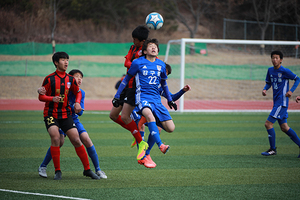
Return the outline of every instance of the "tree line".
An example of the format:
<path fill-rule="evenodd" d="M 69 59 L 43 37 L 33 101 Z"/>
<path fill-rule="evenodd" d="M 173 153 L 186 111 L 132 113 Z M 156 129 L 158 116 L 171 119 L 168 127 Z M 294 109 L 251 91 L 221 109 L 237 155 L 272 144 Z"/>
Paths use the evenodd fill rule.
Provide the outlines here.
<path fill-rule="evenodd" d="M 221 38 L 223 18 L 257 21 L 260 29 L 261 30 L 259 38 L 264 40 L 267 27 L 273 22 L 293 24 L 300 24 L 300 4 L 298 0 L 228 0 L 155 0 L 149 1 L 133 0 L 129 1 L 111 0 L 107 1 L 101 0 L 2 0 L 0 3 L 0 22 L 2 25 L 0 32 L 0 43 L 15 43 L 35 41 L 36 42 L 50 42 L 54 40 L 61 42 L 81 42 L 85 41 L 104 42 L 118 42 L 131 41 L 131 32 L 136 26 L 144 23 L 146 15 L 153 11 L 156 11 L 162 14 L 165 20 L 164 28 L 154 33 L 157 35 L 171 36 L 176 32 L 181 31 L 186 33 L 188 38 L 203 37 L 199 32 L 199 27 L 207 29 L 208 33 L 204 37 L 215 38 Z"/>

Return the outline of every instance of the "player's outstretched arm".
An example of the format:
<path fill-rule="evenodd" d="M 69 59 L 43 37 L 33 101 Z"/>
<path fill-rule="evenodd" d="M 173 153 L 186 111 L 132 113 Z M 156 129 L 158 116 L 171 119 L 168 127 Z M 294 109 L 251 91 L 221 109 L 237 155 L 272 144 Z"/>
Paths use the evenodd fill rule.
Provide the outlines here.
<path fill-rule="evenodd" d="M 177 110 L 177 106 L 176 104 L 171 97 L 168 87 L 167 82 L 166 80 L 161 80 L 161 85 L 165 94 L 166 94 L 166 97 L 168 101 L 168 104 L 171 109 L 174 108 L 174 110 Z"/>

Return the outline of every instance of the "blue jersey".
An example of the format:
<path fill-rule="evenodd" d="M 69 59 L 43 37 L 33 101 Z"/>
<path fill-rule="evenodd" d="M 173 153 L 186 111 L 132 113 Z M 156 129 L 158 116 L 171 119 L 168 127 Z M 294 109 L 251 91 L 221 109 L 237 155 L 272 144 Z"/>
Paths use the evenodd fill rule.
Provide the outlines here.
<path fill-rule="evenodd" d="M 82 95 L 81 101 L 80 103 L 82 110 L 81 112 L 80 110 L 80 112 L 76 114 L 74 110 L 75 99 L 76 99 L 75 95 L 71 92 L 70 91 L 69 98 L 69 103 L 72 110 L 72 117 L 74 122 L 77 123 L 75 122 L 79 121 L 78 116 L 81 116 L 83 113 L 84 108 L 85 92 L 81 89 L 80 88 Z"/>
<path fill-rule="evenodd" d="M 143 56 L 133 61 L 131 66 L 128 72 L 129 75 L 135 76 L 136 84 L 136 105 L 140 102 L 144 99 L 145 99 L 149 102 L 155 103 L 156 102 L 161 102 L 159 87 L 162 80 L 166 80 L 167 76 L 165 64 L 164 62 L 158 59 L 156 59 L 153 63 L 148 60 Z"/>
<path fill-rule="evenodd" d="M 82 115 L 84 110 L 84 106 L 85 92 L 81 89 L 80 88 L 82 95 L 81 101 L 80 103 L 82 110 L 80 112 L 76 114 L 74 110 L 74 106 L 76 98 L 74 94 L 71 91 L 69 94 L 69 104 L 72 110 L 72 117 L 77 129 L 79 133 L 79 136 L 82 132 L 86 132 L 86 131 L 81 123 L 77 117 Z M 64 134 L 65 137 L 66 135 L 60 128 L 59 130 L 60 134 Z"/>
<path fill-rule="evenodd" d="M 289 90 L 289 79 L 293 80 L 297 78 L 297 75 L 292 72 L 288 69 L 283 67 L 281 65 L 279 69 L 274 69 L 274 67 L 270 67 L 268 70 L 266 78 L 266 82 L 267 84 L 271 84 L 273 89 L 273 102 L 274 106 L 281 106 L 288 107 L 288 104 L 289 98 L 285 96 L 286 94 Z"/>

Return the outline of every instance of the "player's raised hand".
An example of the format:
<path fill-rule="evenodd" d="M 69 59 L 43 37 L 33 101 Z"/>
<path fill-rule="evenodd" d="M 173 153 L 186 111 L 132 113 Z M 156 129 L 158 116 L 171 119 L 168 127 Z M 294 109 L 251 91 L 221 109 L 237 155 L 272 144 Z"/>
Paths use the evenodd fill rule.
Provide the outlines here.
<path fill-rule="evenodd" d="M 189 85 L 185 85 L 182 90 L 186 92 L 192 89 L 191 88 Z"/>
<path fill-rule="evenodd" d="M 174 108 L 175 112 L 177 110 L 177 106 L 175 102 L 173 101 L 169 101 L 168 104 L 171 109 Z"/>
<path fill-rule="evenodd" d="M 296 102 L 299 103 L 300 101 L 300 96 L 297 96 L 296 98 Z"/>
<path fill-rule="evenodd" d="M 120 99 L 118 98 L 114 98 L 112 101 L 113 106 L 115 107 L 119 107 L 120 103 Z"/>

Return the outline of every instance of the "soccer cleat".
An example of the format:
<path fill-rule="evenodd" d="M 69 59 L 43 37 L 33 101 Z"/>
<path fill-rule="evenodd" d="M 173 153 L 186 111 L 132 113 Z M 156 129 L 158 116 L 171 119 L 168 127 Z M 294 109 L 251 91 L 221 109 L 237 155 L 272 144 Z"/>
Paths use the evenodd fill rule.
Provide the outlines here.
<path fill-rule="evenodd" d="M 136 144 L 137 146 L 137 143 L 134 137 L 132 144 L 131 143 L 131 148 L 133 148 Z"/>
<path fill-rule="evenodd" d="M 156 163 L 154 162 L 150 156 L 150 154 L 148 155 L 146 155 L 147 160 L 155 166 L 153 167 L 156 167 Z"/>
<path fill-rule="evenodd" d="M 265 156 L 276 155 L 277 153 L 276 148 L 274 149 L 270 149 L 272 148 L 268 149 L 267 151 L 261 153 L 261 155 Z"/>
<path fill-rule="evenodd" d="M 145 153 L 148 148 L 148 143 L 144 142 L 146 141 L 141 141 L 138 145 L 138 149 L 137 160 L 141 160 L 145 155 Z"/>
<path fill-rule="evenodd" d="M 145 156 L 143 159 L 139 160 L 138 161 L 139 164 L 142 165 L 143 165 L 148 168 L 155 168 L 156 166 L 156 165 L 152 160 L 152 162 Z"/>
<path fill-rule="evenodd" d="M 55 171 L 54 181 L 55 180 L 61 180 L 62 178 L 62 173 L 59 169 L 58 171 Z"/>
<path fill-rule="evenodd" d="M 96 176 L 97 174 L 100 178 L 101 179 L 107 179 L 107 177 L 105 173 L 106 172 L 104 172 L 100 170 L 96 172 Z"/>
<path fill-rule="evenodd" d="M 100 179 L 100 177 L 96 175 L 93 171 L 89 169 L 90 170 L 84 170 L 83 173 L 84 176 L 91 177 L 93 179 Z"/>
<path fill-rule="evenodd" d="M 169 145 L 161 144 L 159 148 L 162 153 L 166 154 L 168 151 L 170 147 Z"/>
<path fill-rule="evenodd" d="M 47 167 L 39 167 L 38 170 L 40 176 L 44 178 L 47 178 L 47 174 L 46 171 Z"/>

